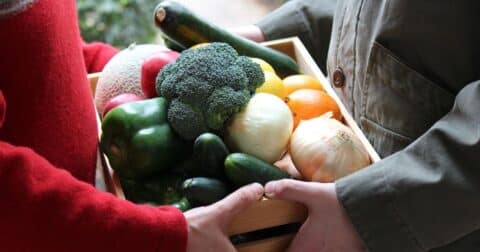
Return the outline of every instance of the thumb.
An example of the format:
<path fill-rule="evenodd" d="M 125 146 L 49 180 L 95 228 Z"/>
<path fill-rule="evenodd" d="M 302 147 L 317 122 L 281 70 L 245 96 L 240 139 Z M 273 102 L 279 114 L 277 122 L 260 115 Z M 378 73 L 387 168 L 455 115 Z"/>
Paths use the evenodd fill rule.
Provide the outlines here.
<path fill-rule="evenodd" d="M 267 197 L 274 199 L 278 199 L 298 202 L 308 206 L 310 206 L 310 204 L 318 195 L 318 190 L 315 185 L 319 183 L 310 182 L 306 182 L 292 179 L 280 179 L 282 180 L 272 181 L 267 183 L 265 187 L 265 193 Z"/>
<path fill-rule="evenodd" d="M 220 201 L 210 206 L 214 209 L 217 209 L 221 214 L 218 218 L 225 230 L 228 226 L 228 224 L 232 221 L 234 217 L 246 209 L 251 205 L 261 199 L 264 193 L 264 189 L 262 185 L 258 183 L 254 183 L 249 185 L 244 186 L 232 193 Z"/>

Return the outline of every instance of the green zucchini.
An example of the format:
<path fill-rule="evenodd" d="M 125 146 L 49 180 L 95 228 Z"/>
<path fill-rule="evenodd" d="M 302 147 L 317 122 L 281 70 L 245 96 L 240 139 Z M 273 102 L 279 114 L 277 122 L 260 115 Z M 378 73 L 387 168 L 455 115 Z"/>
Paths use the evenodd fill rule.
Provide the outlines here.
<path fill-rule="evenodd" d="M 179 3 L 174 1 L 167 0 L 159 3 L 155 9 L 154 14 L 154 20 L 156 25 L 161 31 L 163 35 L 183 46 L 189 48 L 194 45 L 206 42 L 223 42 L 227 43 L 237 50 L 238 54 L 246 56 L 260 58 L 268 62 L 276 71 L 282 77 L 299 73 L 298 66 L 294 60 L 288 56 L 282 53 L 230 32 L 198 16 Z"/>
<path fill-rule="evenodd" d="M 203 133 L 195 139 L 193 147 L 193 154 L 195 158 L 198 162 L 196 167 L 199 169 L 198 174 L 202 176 L 223 179 L 225 178 L 224 167 L 224 161 L 229 153 L 229 151 L 223 141 L 220 137 L 212 133 Z"/>
<path fill-rule="evenodd" d="M 196 177 L 185 180 L 182 185 L 182 191 L 185 198 L 187 198 L 190 203 L 195 206 L 202 206 L 209 205 L 218 201 L 222 199 L 229 194 L 230 190 L 228 188 L 226 184 L 219 180 L 211 178 L 203 177 Z"/>
<path fill-rule="evenodd" d="M 285 178 L 291 178 L 291 175 L 283 171 L 267 162 L 266 162 L 248 154 L 242 153 L 233 153 L 228 155 L 226 159 L 224 164 L 227 177 L 234 185 L 239 187 L 248 184 L 256 182 L 264 185 L 270 181 L 277 180 Z"/>
<path fill-rule="evenodd" d="M 164 42 L 165 46 L 172 50 L 179 52 L 181 52 L 186 49 L 188 49 L 184 47 L 184 46 L 168 38 L 169 37 L 162 36 L 162 38 Z"/>
<path fill-rule="evenodd" d="M 182 174 L 188 177 L 210 177 L 222 180 L 226 178 L 224 171 L 224 161 L 229 152 L 229 151 L 221 138 L 213 133 L 203 133 L 195 139 L 193 146 L 193 155 L 184 162 L 173 169 L 174 172 Z"/>

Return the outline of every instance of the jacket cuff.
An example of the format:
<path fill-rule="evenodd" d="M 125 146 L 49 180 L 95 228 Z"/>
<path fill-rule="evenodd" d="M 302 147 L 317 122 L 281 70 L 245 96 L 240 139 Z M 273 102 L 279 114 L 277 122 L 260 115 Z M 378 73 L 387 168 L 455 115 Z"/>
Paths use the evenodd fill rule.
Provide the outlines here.
<path fill-rule="evenodd" d="M 298 36 L 302 41 L 311 40 L 310 38 L 308 21 L 299 9 L 294 4 L 295 1 L 291 1 L 286 3 L 265 17 L 256 24 L 262 32 L 266 40 L 271 40 L 294 36 Z"/>
<path fill-rule="evenodd" d="M 371 252 L 381 251 L 379 252 L 388 251 L 392 252 L 399 251 L 423 251 L 413 236 L 405 222 L 398 213 L 394 200 L 394 193 L 386 181 L 383 164 L 394 160 L 386 159 L 336 181 L 336 190 L 338 198 L 345 209 L 357 231 Z"/>
<path fill-rule="evenodd" d="M 295 36 L 299 37 L 318 65 L 321 70 L 326 74 L 326 60 L 328 52 L 331 31 L 336 2 L 335 0 L 291 0 L 284 4 L 279 8 L 275 10 L 256 24 L 262 32 L 266 40 L 270 40 Z"/>

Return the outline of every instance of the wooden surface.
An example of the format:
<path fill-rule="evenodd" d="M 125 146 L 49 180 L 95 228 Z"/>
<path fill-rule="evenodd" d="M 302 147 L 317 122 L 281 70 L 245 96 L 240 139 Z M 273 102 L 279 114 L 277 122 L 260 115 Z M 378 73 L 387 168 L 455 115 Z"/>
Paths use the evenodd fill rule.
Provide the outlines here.
<path fill-rule="evenodd" d="M 92 92 L 92 96 L 94 96 L 97 84 L 98 79 L 100 75 L 100 73 L 92 73 L 94 74 L 90 74 L 87 76 L 89 81 L 91 90 Z"/>
<path fill-rule="evenodd" d="M 229 228 L 229 235 L 240 234 L 252 231 L 291 223 L 302 222 L 307 218 L 307 210 L 304 206 L 297 203 L 279 200 L 273 200 L 264 198 L 236 217 Z M 344 122 L 350 127 L 359 138 L 369 154 L 372 163 L 380 160 L 379 156 L 375 151 L 338 97 L 325 76 L 318 67 L 302 43 L 298 38 L 287 38 L 285 39 L 277 40 L 264 43 L 265 45 L 285 53 L 296 60 L 302 73 L 311 75 L 317 78 L 324 86 L 327 93 L 333 97 L 338 104 L 344 118 Z M 236 248 L 241 252 L 261 251 L 262 252 L 274 252 L 285 251 L 294 235 L 289 234 L 258 241 L 237 245 Z M 119 182 L 118 178 L 109 165 L 106 156 L 101 154 L 103 167 L 100 168 L 105 176 L 105 180 L 108 190 L 120 198 L 125 198 L 124 194 Z M 95 89 L 99 74 L 93 74 L 88 76 L 90 81 L 93 94 Z"/>
<path fill-rule="evenodd" d="M 258 241 L 242 244 L 236 246 L 238 252 L 276 252 L 285 251 L 294 237 L 294 234 L 289 234 Z"/>
<path fill-rule="evenodd" d="M 235 218 L 231 224 L 228 231 L 229 235 L 246 233 L 252 231 L 291 223 L 302 222 L 307 218 L 307 210 L 303 205 L 296 203 L 280 200 L 275 200 L 264 198 L 246 210 L 240 215 Z"/>

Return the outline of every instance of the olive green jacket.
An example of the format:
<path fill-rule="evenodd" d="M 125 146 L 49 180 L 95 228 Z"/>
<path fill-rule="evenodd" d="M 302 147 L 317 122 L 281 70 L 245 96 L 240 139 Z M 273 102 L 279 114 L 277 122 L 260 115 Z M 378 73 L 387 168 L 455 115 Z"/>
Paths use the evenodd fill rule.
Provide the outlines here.
<path fill-rule="evenodd" d="M 322 69 L 327 72 L 332 85 L 376 150 L 385 159 L 336 182 L 337 193 L 357 230 L 371 251 L 480 251 L 480 28 L 480 2 L 464 0 L 451 1 L 393 0 L 345 0 L 336 2 L 332 0 L 292 0 L 265 18 L 258 24 L 267 39 L 291 36 L 299 36 L 316 59 Z"/>

